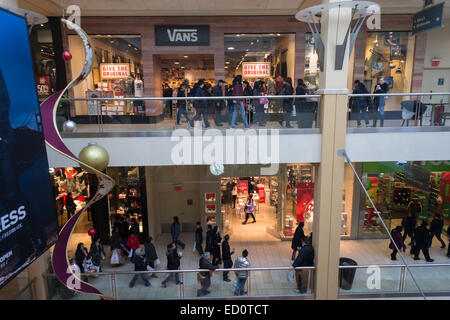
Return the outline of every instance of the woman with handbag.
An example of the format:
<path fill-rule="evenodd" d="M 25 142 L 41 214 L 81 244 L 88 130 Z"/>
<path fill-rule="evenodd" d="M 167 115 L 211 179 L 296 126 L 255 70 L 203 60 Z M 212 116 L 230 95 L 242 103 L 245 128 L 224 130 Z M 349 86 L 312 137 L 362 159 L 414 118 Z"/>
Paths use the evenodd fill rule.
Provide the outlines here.
<path fill-rule="evenodd" d="M 253 95 L 256 96 L 260 96 L 255 99 L 253 99 L 253 105 L 255 106 L 256 110 L 256 119 L 259 125 L 260 126 L 264 126 L 266 125 L 264 119 L 264 105 L 269 102 L 267 98 L 263 97 L 259 97 L 265 95 L 264 86 L 262 81 L 258 81 L 254 83 Z"/>
<path fill-rule="evenodd" d="M 245 208 L 245 212 L 246 218 L 244 222 L 241 223 L 243 224 L 247 224 L 247 222 L 250 215 L 253 219 L 252 223 L 255 223 L 256 221 L 254 214 L 255 207 L 254 202 L 252 198 L 253 197 L 252 194 L 249 194 L 247 204 L 246 202 Z"/>

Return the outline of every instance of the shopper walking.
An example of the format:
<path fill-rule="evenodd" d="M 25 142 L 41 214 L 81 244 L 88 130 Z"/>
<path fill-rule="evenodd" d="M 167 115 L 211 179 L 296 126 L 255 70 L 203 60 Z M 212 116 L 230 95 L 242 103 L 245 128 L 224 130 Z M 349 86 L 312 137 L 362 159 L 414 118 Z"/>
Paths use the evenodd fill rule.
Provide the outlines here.
<path fill-rule="evenodd" d="M 233 207 L 231 208 L 235 208 L 236 207 L 237 193 L 237 184 L 234 184 L 232 191 L 232 195 Z"/>
<path fill-rule="evenodd" d="M 130 231 L 130 235 L 131 234 L 139 235 L 140 231 L 139 230 L 139 225 L 135 218 L 131 219 Z"/>
<path fill-rule="evenodd" d="M 177 251 L 177 246 L 173 241 L 172 243 L 168 245 L 167 260 L 167 270 L 179 270 L 181 264 L 180 263 L 180 257 Z M 161 286 L 165 288 L 166 288 L 166 283 L 175 276 L 176 285 L 180 284 L 179 276 L 177 272 L 172 272 L 168 274 L 168 276 L 162 281 Z"/>
<path fill-rule="evenodd" d="M 221 264 L 221 253 L 220 247 L 222 239 L 219 231 L 219 227 L 217 225 L 215 226 L 214 226 L 212 234 L 213 234 L 212 241 L 213 239 L 212 254 L 213 258 L 212 262 L 214 266 L 215 265 Z"/>
<path fill-rule="evenodd" d="M 222 259 L 224 266 L 225 270 L 226 269 L 232 268 L 233 264 L 232 257 L 231 257 L 234 253 L 234 249 L 230 253 L 230 249 L 229 240 L 230 236 L 228 234 L 224 236 L 224 240 L 222 243 Z M 223 274 L 223 281 L 229 282 L 231 281 L 228 276 L 229 271 L 224 271 Z"/>
<path fill-rule="evenodd" d="M 284 113 L 283 116 L 283 120 L 278 120 L 282 128 L 283 126 L 283 122 L 286 122 L 286 128 L 293 128 L 290 124 L 290 119 L 293 109 L 293 99 L 291 98 L 283 98 L 283 109 Z M 290 78 L 286 78 L 283 83 L 283 87 L 279 95 L 293 95 L 294 92 L 292 84 L 292 79 Z"/>
<path fill-rule="evenodd" d="M 118 226 L 115 226 L 112 233 L 110 243 L 110 247 L 112 253 L 115 250 L 120 250 L 121 248 L 121 240 Z"/>
<path fill-rule="evenodd" d="M 422 222 L 421 226 L 420 226 L 415 229 L 414 236 L 414 242 L 415 244 L 413 250 L 414 256 L 414 260 L 420 260 L 419 255 L 419 254 L 421 250 L 427 262 L 433 262 L 434 260 L 430 258 L 429 251 L 430 250 L 428 250 L 431 245 L 431 239 L 429 231 L 427 228 L 428 223 L 426 221 L 422 221 Z"/>
<path fill-rule="evenodd" d="M 254 214 L 255 209 L 255 205 L 253 200 L 253 196 L 251 192 L 248 197 L 247 204 L 246 202 L 245 209 L 245 215 L 246 217 L 244 222 L 241 223 L 243 224 L 247 224 L 248 218 L 251 216 L 253 220 L 252 223 L 255 223 L 256 221 Z"/>
<path fill-rule="evenodd" d="M 69 192 L 66 196 L 66 204 L 65 204 L 67 213 L 68 221 L 75 213 L 76 209 L 76 205 L 75 203 L 71 192 Z"/>
<path fill-rule="evenodd" d="M 172 100 L 165 100 L 165 109 L 166 115 L 167 113 L 169 117 L 172 118 L 173 114 L 172 105 Z M 173 97 L 173 90 L 168 84 L 164 84 L 163 91 L 163 97 Z"/>
<path fill-rule="evenodd" d="M 445 248 L 446 246 L 444 242 L 441 237 L 441 235 L 444 223 L 443 219 L 442 219 L 440 214 L 436 214 L 434 218 L 431 223 L 430 228 L 430 230 L 431 242 L 435 236 L 440 242 L 441 243 L 441 247 L 439 248 Z"/>
<path fill-rule="evenodd" d="M 199 221 L 196 223 L 195 240 L 195 248 L 199 254 L 201 256 L 203 253 L 202 243 L 203 241 L 203 230 L 201 226 L 201 224 Z"/>
<path fill-rule="evenodd" d="M 369 120 L 367 110 L 369 104 L 370 98 L 368 97 L 351 97 L 349 102 L 353 112 L 357 112 L 357 128 L 361 127 L 361 112 L 365 121 L 366 127 L 370 126 L 369 125 Z M 354 89 L 352 94 L 367 94 L 369 93 L 366 87 L 359 80 L 355 80 L 354 85 Z"/>
<path fill-rule="evenodd" d="M 211 272 L 212 271 L 216 270 L 218 267 L 210 263 L 211 255 L 209 252 L 205 252 L 201 257 L 199 261 L 199 269 L 206 269 L 210 270 L 210 271 L 203 271 L 198 273 L 198 278 L 200 282 L 201 286 L 201 287 L 197 292 L 197 297 L 198 297 L 209 294 L 211 292 L 208 290 L 206 290 L 210 287 L 211 283 Z"/>
<path fill-rule="evenodd" d="M 207 100 L 202 99 L 200 100 L 194 100 L 194 107 L 196 111 L 196 112 L 195 116 L 191 119 L 191 126 L 194 126 L 195 121 L 196 121 L 201 117 L 203 117 L 204 124 L 206 128 L 210 127 L 207 116 L 208 106 Z M 193 91 L 193 96 L 196 97 L 205 97 L 204 85 L 205 87 L 204 79 L 200 79 L 195 85 Z"/>
<path fill-rule="evenodd" d="M 190 126 L 191 121 L 188 116 L 186 107 L 187 100 L 185 99 L 179 99 L 181 100 L 177 100 L 177 108 L 176 125 L 180 125 L 181 116 L 185 116 L 188 125 Z M 181 98 L 187 96 L 186 86 L 184 82 L 183 82 L 178 89 L 177 96 L 177 97 Z"/>
<path fill-rule="evenodd" d="M 314 107 L 310 108 L 307 106 L 311 104 L 306 104 L 306 98 L 295 98 L 296 119 L 298 128 L 303 128 L 312 127 L 312 123 L 314 120 L 314 115 L 315 109 Z M 302 79 L 298 79 L 296 88 L 295 95 L 307 95 L 308 88 Z"/>
<path fill-rule="evenodd" d="M 205 252 L 212 252 L 214 247 L 214 236 L 213 232 L 212 227 L 209 223 L 207 226 L 206 239 L 206 243 Z"/>
<path fill-rule="evenodd" d="M 155 262 L 158 258 L 157 253 L 155 247 L 153 243 L 153 238 L 148 236 L 145 240 L 144 244 L 145 254 L 145 264 L 149 266 L 153 269 L 155 269 Z M 158 277 L 154 274 L 152 274 L 151 277 L 156 278 Z"/>
<path fill-rule="evenodd" d="M 304 222 L 300 222 L 297 227 L 294 234 L 291 244 L 291 247 L 293 251 L 292 254 L 291 261 L 294 262 L 296 257 L 296 253 L 301 249 L 302 244 L 302 240 L 305 236 L 303 228 L 304 226 Z"/>
<path fill-rule="evenodd" d="M 213 101 L 215 108 L 214 107 L 215 115 L 214 119 L 216 127 L 217 126 L 222 126 L 222 123 L 220 119 L 221 117 L 222 112 L 225 108 L 225 100 L 213 100 Z M 217 97 L 221 96 L 225 96 L 225 81 L 221 80 L 219 80 L 217 85 L 213 87 L 213 96 Z"/>
<path fill-rule="evenodd" d="M 103 245 L 101 244 L 101 240 L 99 236 L 95 236 L 91 245 L 89 252 L 89 257 L 91 258 L 92 262 L 95 266 L 99 267 L 99 272 L 102 272 L 102 268 L 103 260 L 105 259 L 106 255 L 104 251 Z"/>
<path fill-rule="evenodd" d="M 262 81 L 256 81 L 254 85 L 253 94 L 256 98 L 252 100 L 255 108 L 256 114 L 256 119 L 258 123 L 259 126 L 265 126 L 264 111 L 264 106 L 267 100 L 267 104 L 268 102 L 267 98 L 261 97 L 265 95 L 265 93 L 264 86 Z"/>
<path fill-rule="evenodd" d="M 233 113 L 232 117 L 231 128 L 235 128 L 235 124 L 237 115 L 238 113 L 238 109 L 241 113 L 241 116 L 244 123 L 245 128 L 249 128 L 249 125 L 247 121 L 246 116 L 243 100 L 241 99 L 236 99 L 238 100 L 233 100 Z M 234 78 L 233 83 L 233 90 L 232 95 L 235 96 L 244 96 L 244 93 L 242 83 L 242 77 L 243 76 L 239 75 Z"/>
<path fill-rule="evenodd" d="M 134 251 L 140 247 L 140 244 L 139 239 L 136 234 L 132 233 L 131 233 L 127 240 L 126 247 L 128 247 L 133 253 L 131 254 L 134 254 Z"/>
<path fill-rule="evenodd" d="M 314 250 L 311 243 L 310 238 L 304 237 L 302 240 L 302 246 L 296 259 L 292 265 L 293 268 L 310 266 L 314 266 Z M 302 286 L 302 270 L 296 270 L 297 284 L 297 289 L 294 291 L 297 293 L 305 293 L 308 289 Z"/>
<path fill-rule="evenodd" d="M 236 291 L 234 293 L 235 296 L 239 295 L 243 295 L 245 293 L 244 289 L 248 276 L 248 271 L 244 270 L 240 271 L 235 271 L 235 273 L 237 281 Z M 248 252 L 245 248 L 242 253 L 242 256 L 238 256 L 234 264 L 235 268 L 247 268 L 247 269 L 251 267 L 250 263 L 247 257 L 248 257 Z"/>
<path fill-rule="evenodd" d="M 405 253 L 406 247 L 404 243 L 403 237 L 401 231 L 402 233 L 402 228 L 401 226 L 397 226 L 396 228 L 391 231 L 391 235 L 397 247 L 401 250 L 402 248 Z M 398 252 L 391 239 L 390 245 L 389 243 L 389 248 L 393 250 L 391 254 L 391 260 L 395 261 L 396 259 L 397 252 Z"/>
<path fill-rule="evenodd" d="M 250 126 L 252 126 L 253 122 L 253 119 L 254 107 L 252 103 L 252 100 L 247 98 L 246 100 L 245 98 L 245 104 L 247 115 L 247 121 Z M 253 90 L 249 82 L 245 80 L 244 82 L 243 80 L 243 88 L 244 96 L 253 96 Z"/>
<path fill-rule="evenodd" d="M 120 219 L 119 231 L 122 243 L 123 246 L 126 247 L 126 244 L 128 240 L 129 234 L 129 225 L 126 219 L 122 215 Z M 125 255 L 125 250 L 121 253 L 124 255 Z M 130 249 L 128 248 L 124 248 L 128 250 Z"/>
<path fill-rule="evenodd" d="M 139 271 L 147 271 L 147 266 L 145 262 L 144 255 L 144 253 L 139 247 L 134 253 L 132 260 L 134 264 L 134 270 L 138 272 Z M 148 279 L 148 275 L 144 273 L 139 273 L 141 274 L 135 274 L 132 279 L 129 285 L 130 288 L 133 288 L 138 278 L 141 277 L 144 282 L 146 287 L 147 287 L 151 286 L 150 282 Z"/>
<path fill-rule="evenodd" d="M 86 269 L 85 271 L 83 264 L 87 261 L 89 255 L 88 252 L 87 248 L 85 248 L 83 243 L 78 243 L 76 252 L 75 253 L 75 262 L 79 268 L 81 273 L 86 273 Z"/>
<path fill-rule="evenodd" d="M 373 106 L 373 127 L 376 127 L 378 117 L 380 120 L 380 127 L 384 127 L 384 112 L 385 102 L 386 96 L 375 96 L 373 100 L 374 101 Z M 384 94 L 388 93 L 388 85 L 386 82 L 384 77 L 383 77 L 379 79 L 379 81 L 375 87 L 374 92 L 374 94 Z"/>
<path fill-rule="evenodd" d="M 402 221 L 402 225 L 404 228 L 403 240 L 405 241 L 407 236 L 409 236 L 411 241 L 408 245 L 410 245 L 412 244 L 412 240 L 414 236 L 414 231 L 416 227 L 416 223 L 417 221 L 416 217 L 413 213 L 409 212 L 407 217 Z"/>
<path fill-rule="evenodd" d="M 171 226 L 171 230 L 172 242 L 173 242 L 178 245 L 180 245 L 183 250 L 184 250 L 185 246 L 185 244 L 179 240 L 180 232 L 180 227 L 179 218 L 176 216 L 173 217 L 173 222 Z"/>

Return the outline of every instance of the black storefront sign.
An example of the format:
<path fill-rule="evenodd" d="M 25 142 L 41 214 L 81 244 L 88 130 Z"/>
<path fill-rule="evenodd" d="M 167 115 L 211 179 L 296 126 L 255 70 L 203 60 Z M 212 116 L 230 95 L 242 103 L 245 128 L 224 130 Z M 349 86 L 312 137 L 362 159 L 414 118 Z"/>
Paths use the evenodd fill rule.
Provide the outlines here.
<path fill-rule="evenodd" d="M 412 33 L 414 34 L 443 26 L 444 3 L 442 3 L 437 5 L 427 8 L 415 14 L 413 18 L 413 28 Z"/>
<path fill-rule="evenodd" d="M 405 183 L 422 191 L 428 193 L 430 190 L 430 180 L 431 172 L 423 168 L 416 165 L 408 163 L 404 165 L 404 174 L 405 172 L 404 181 Z"/>
<path fill-rule="evenodd" d="M 209 27 L 208 25 L 155 25 L 155 45 L 158 46 L 209 46 L 210 42 Z"/>

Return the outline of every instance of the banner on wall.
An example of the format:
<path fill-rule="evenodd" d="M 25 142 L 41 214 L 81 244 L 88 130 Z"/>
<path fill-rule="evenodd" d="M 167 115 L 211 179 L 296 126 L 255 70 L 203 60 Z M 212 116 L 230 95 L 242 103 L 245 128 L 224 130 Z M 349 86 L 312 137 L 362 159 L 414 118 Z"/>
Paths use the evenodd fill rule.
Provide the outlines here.
<path fill-rule="evenodd" d="M 50 95 L 50 77 L 48 76 L 36 76 L 35 79 L 36 83 L 37 93 L 39 97 L 45 97 Z"/>
<path fill-rule="evenodd" d="M 238 194 L 247 194 L 248 192 L 248 181 L 246 180 L 239 180 L 237 184 L 237 188 Z"/>
<path fill-rule="evenodd" d="M 311 206 L 313 202 L 312 202 L 314 198 L 314 183 L 309 183 L 304 182 L 300 183 L 297 183 L 297 222 L 302 222 L 306 221 L 304 216 L 308 209 L 308 206 Z"/>
<path fill-rule="evenodd" d="M 58 235 L 56 213 L 50 180 L 48 163 L 44 138 L 40 121 L 40 113 L 28 35 L 27 23 L 24 18 L 0 9 L 0 41 L 6 49 L 0 51 L 0 211 L 0 288 L 12 279 L 56 242 Z"/>
<path fill-rule="evenodd" d="M 245 77 L 269 77 L 270 75 L 270 63 L 268 62 L 243 62 L 242 65 L 242 76 Z"/>
<path fill-rule="evenodd" d="M 130 65 L 127 63 L 116 63 L 112 64 L 108 63 L 110 64 L 100 64 L 100 71 L 101 79 L 103 80 L 128 78 L 130 75 Z"/>

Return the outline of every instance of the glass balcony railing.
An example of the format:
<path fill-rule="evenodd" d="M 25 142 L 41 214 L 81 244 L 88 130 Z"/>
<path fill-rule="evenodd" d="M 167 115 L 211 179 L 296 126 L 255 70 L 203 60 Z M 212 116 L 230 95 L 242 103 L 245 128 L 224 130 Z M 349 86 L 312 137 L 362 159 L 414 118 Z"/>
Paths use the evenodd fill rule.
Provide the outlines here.
<path fill-rule="evenodd" d="M 383 127 L 436 126 L 450 126 L 450 110 L 449 106 L 450 92 L 444 92 L 440 93 L 402 93 L 380 94 L 349 94 L 349 109 L 348 128 L 363 127 Z"/>
<path fill-rule="evenodd" d="M 94 286 L 105 295 L 120 300 L 176 299 L 194 299 L 198 297 L 197 293 L 201 286 L 198 279 L 197 273 L 204 270 L 179 270 L 175 271 L 163 270 L 152 271 L 154 277 L 150 277 L 150 272 L 108 272 L 92 274 L 81 274 L 82 278 Z M 288 280 L 288 274 L 294 272 L 290 267 L 278 267 L 274 268 L 226 269 L 218 269 L 211 274 L 211 286 L 207 289 L 210 293 L 201 296 L 202 299 L 209 298 L 230 298 L 284 296 L 288 297 L 313 298 L 313 279 L 315 267 L 300 267 L 295 270 L 302 278 L 302 285 L 306 290 L 305 294 L 294 291 L 297 287 L 296 282 L 292 283 Z M 47 280 L 49 299 L 58 300 L 97 300 L 101 297 L 72 291 L 61 284 L 54 274 L 45 275 Z M 249 271 L 242 295 L 236 295 L 234 291 L 235 271 Z M 177 272 L 180 281 L 177 285 L 174 277 L 168 281 L 164 287 L 160 284 L 169 275 Z M 228 276 L 232 282 L 223 281 L 223 271 L 229 272 Z M 138 276 L 134 286 L 130 288 L 130 283 L 136 275 Z M 151 285 L 146 286 L 142 276 L 146 277 Z"/>
<path fill-rule="evenodd" d="M 80 133 L 99 132 L 129 132 L 171 130 L 199 126 L 206 128 L 228 129 L 232 127 L 237 129 L 252 128 L 256 129 L 269 128 L 319 128 L 320 94 L 303 96 L 270 96 L 234 97 L 230 96 L 222 97 L 183 97 L 163 98 L 157 97 L 135 98 L 65 98 L 61 100 L 57 110 L 57 126 L 60 131 L 68 134 L 72 132 L 71 127 L 64 128 L 65 121 L 70 120 L 76 123 L 76 132 Z"/>

